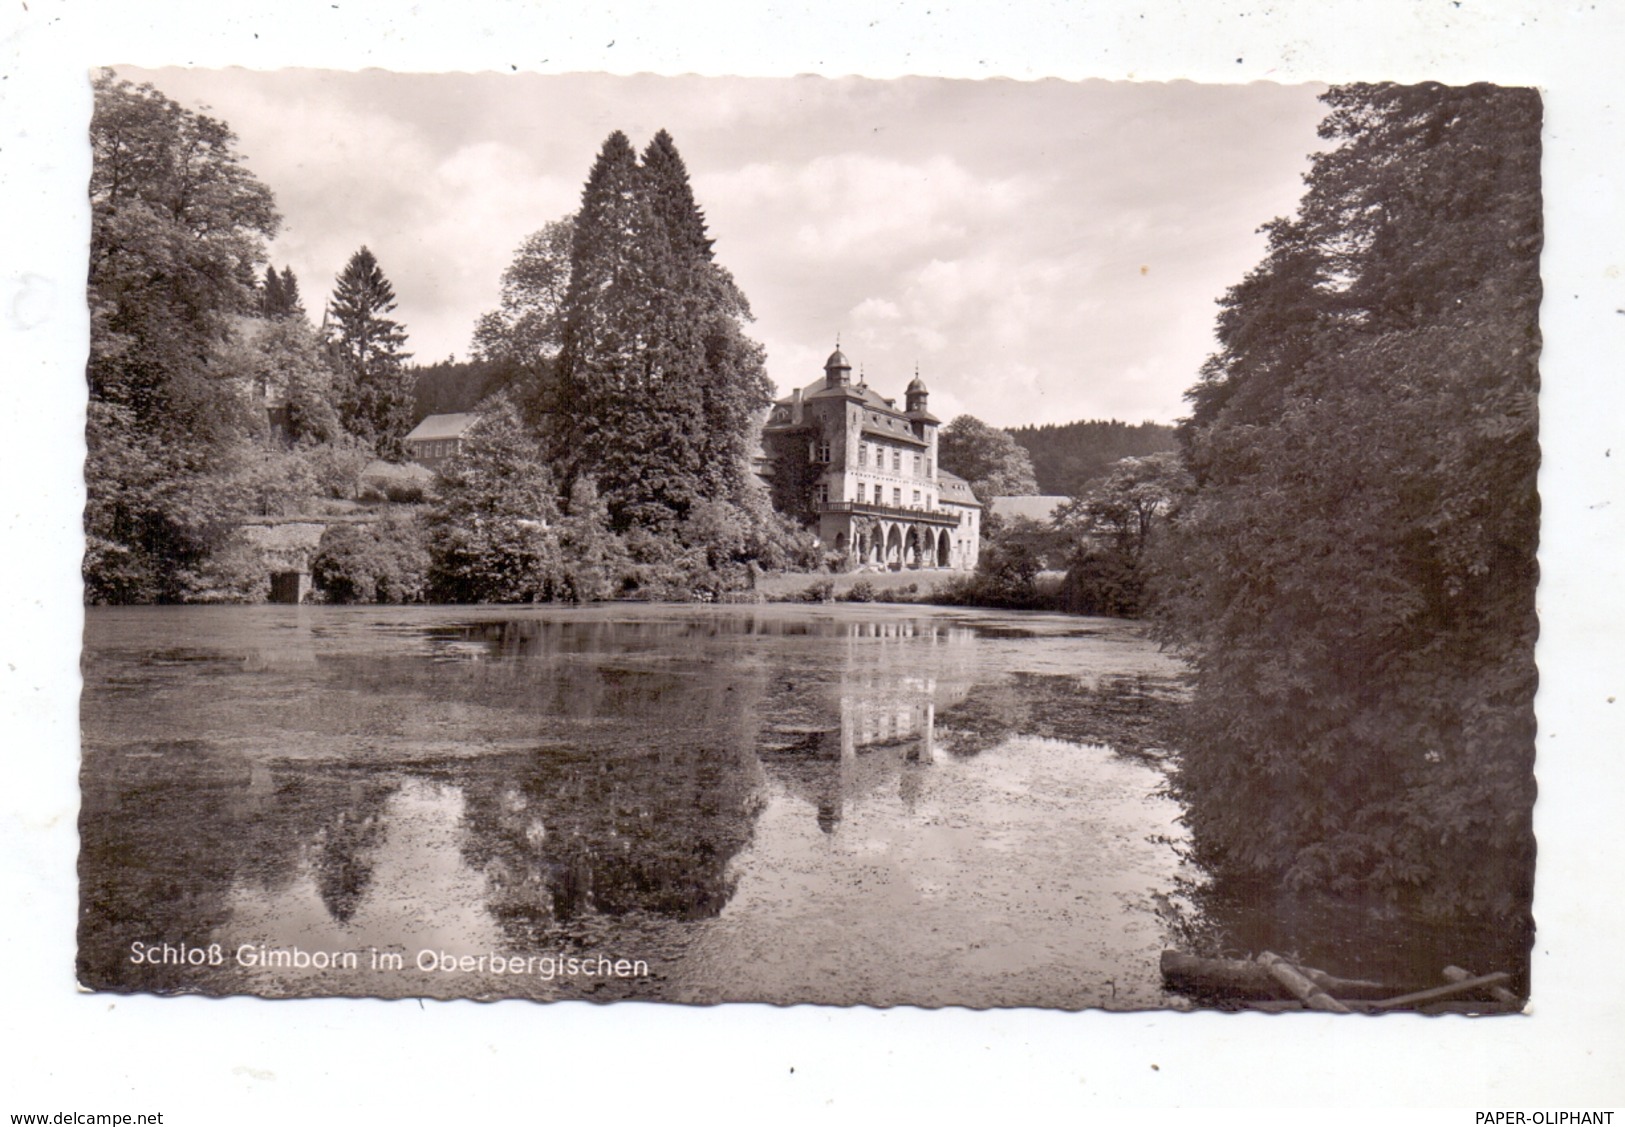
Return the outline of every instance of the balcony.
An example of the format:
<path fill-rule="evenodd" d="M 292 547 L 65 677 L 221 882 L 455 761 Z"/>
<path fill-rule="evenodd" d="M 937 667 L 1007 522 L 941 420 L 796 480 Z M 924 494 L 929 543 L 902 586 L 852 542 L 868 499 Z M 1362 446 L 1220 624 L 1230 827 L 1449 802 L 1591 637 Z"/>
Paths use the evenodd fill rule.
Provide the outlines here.
<path fill-rule="evenodd" d="M 956 513 L 855 502 L 839 501 L 814 502 L 816 510 L 821 513 L 864 515 L 883 519 L 951 527 L 957 527 L 960 522 L 960 514 Z"/>

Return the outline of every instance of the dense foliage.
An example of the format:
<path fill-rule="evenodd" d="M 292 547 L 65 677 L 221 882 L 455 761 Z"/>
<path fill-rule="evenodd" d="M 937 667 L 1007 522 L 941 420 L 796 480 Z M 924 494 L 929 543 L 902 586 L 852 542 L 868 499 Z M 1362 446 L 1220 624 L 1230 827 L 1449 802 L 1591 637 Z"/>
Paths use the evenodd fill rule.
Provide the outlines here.
<path fill-rule="evenodd" d="M 231 131 L 219 121 L 186 110 L 149 86 L 134 86 L 105 71 L 96 81 L 92 122 L 91 235 L 87 292 L 91 319 L 87 416 L 85 596 L 92 602 L 175 600 L 191 595 L 210 552 L 230 539 L 233 491 L 219 471 L 236 460 L 255 422 L 227 374 L 216 362 L 238 319 L 256 307 L 256 265 L 279 222 L 270 192 L 242 166 Z"/>
<path fill-rule="evenodd" d="M 1080 497 L 1110 473 L 1114 465 L 1124 459 L 1177 450 L 1174 428 L 1149 422 L 1132 425 L 1117 421 L 1094 421 L 1013 428 L 1007 431 L 1029 456 L 1036 481 L 1037 494 Z"/>
<path fill-rule="evenodd" d="M 977 498 L 985 504 L 994 497 L 1031 495 L 1039 492 L 1028 453 L 1006 432 L 993 427 L 972 416 L 961 414 L 941 429 L 938 436 L 938 455 L 941 468 L 966 480 Z"/>
<path fill-rule="evenodd" d="M 1425 911 L 1493 918 L 1517 933 L 1528 923 L 1534 848 L 1531 832 L 1538 448 L 1536 414 L 1540 227 L 1540 99 L 1530 90 L 1356 85 L 1333 88 L 1321 134 L 1333 147 L 1315 158 L 1298 216 L 1269 224 L 1266 259 L 1221 301 L 1219 351 L 1204 369 L 1181 440 L 1196 488 L 1157 547 L 1166 630 L 1192 654 L 1197 679 L 1180 779 L 1199 853 L 1215 868 L 1297 888 L 1400 901 Z"/>
<path fill-rule="evenodd" d="M 474 357 L 488 371 L 499 375 L 500 384 L 517 386 L 519 402 L 529 408 L 531 414 L 546 410 L 564 334 L 564 312 L 571 274 L 571 257 L 575 236 L 575 216 L 569 216 L 549 223 L 525 238 L 501 279 L 500 306 L 480 317 L 471 342 Z"/>
<path fill-rule="evenodd" d="M 438 602 L 516 602 L 549 598 L 559 561 L 557 538 L 552 527 L 559 515 L 553 478 L 541 445 L 519 419 L 516 411 L 504 401 L 488 412 L 458 458 L 443 466 L 438 487 L 438 501 L 429 517 L 430 591 Z"/>

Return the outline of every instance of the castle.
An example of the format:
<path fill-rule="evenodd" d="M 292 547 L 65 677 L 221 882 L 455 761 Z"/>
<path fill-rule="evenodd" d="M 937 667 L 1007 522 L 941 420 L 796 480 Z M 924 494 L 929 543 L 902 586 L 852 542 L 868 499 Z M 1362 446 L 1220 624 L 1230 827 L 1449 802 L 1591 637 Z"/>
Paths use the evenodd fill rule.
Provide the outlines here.
<path fill-rule="evenodd" d="M 964 480 L 941 469 L 938 460 L 938 419 L 927 410 L 928 390 L 917 374 L 906 389 L 903 411 L 862 382 L 852 383 L 850 364 L 838 347 L 825 362 L 823 379 L 774 403 L 763 431 L 764 469 L 781 509 L 811 511 L 821 542 L 843 556 L 851 568 L 976 568 L 982 506 Z"/>

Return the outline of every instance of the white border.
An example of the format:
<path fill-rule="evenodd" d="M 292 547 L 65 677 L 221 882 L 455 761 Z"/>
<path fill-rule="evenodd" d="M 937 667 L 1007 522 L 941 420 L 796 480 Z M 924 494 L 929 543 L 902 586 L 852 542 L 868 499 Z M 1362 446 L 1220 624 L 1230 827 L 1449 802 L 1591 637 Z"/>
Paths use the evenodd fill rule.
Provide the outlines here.
<path fill-rule="evenodd" d="M 4 1008 L 11 1045 L 0 1059 L 0 1116 L 23 1111 L 166 1111 L 165 1123 L 431 1123 L 488 1113 L 537 1120 L 582 1110 L 617 1119 L 689 1109 L 727 1120 L 825 1112 L 1064 1112 L 1080 1105 L 1291 1106 L 1573 1106 L 1625 1104 L 1625 980 L 1610 949 L 1622 929 L 1619 820 L 1622 608 L 1620 510 L 1610 507 L 1625 457 L 1619 373 L 1625 351 L 1618 60 L 1625 55 L 1625 10 L 1604 0 L 1297 0 L 1124 4 L 1028 0 L 967 10 L 946 1 L 587 5 L 279 0 L 232 3 L 5 0 L 0 45 L 0 193 L 6 231 L 0 316 L 11 410 L 1 411 L 7 592 L 3 692 L 9 785 L 0 789 L 5 864 L 0 869 L 0 964 L 11 973 Z M 1380 79 L 1539 84 L 1546 96 L 1547 299 L 1543 313 L 1543 546 L 1538 926 L 1534 1016 L 1499 1020 L 894 1011 L 449 1003 L 163 999 L 74 995 L 73 977 L 80 484 L 88 69 L 109 64 L 363 67 L 786 75 L 794 73 L 1290 81 Z"/>

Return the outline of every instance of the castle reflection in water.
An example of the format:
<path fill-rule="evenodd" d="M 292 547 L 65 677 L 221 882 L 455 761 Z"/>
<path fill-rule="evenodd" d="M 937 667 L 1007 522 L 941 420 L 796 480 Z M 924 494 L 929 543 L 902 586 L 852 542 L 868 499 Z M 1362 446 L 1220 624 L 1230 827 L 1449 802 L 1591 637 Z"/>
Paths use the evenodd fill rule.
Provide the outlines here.
<path fill-rule="evenodd" d="M 968 694 L 973 630 L 936 624 L 896 621 L 846 623 L 851 645 L 847 662 L 818 721 L 811 726 L 780 723 L 769 726 L 758 744 L 758 754 L 768 776 L 792 796 L 813 807 L 820 830 L 834 834 L 849 805 L 892 788 L 911 812 L 924 782 L 922 772 L 936 760 L 936 711 L 960 703 Z M 934 651 L 929 662 L 919 661 L 922 644 Z M 931 672 L 914 674 L 906 669 L 927 666 Z"/>

